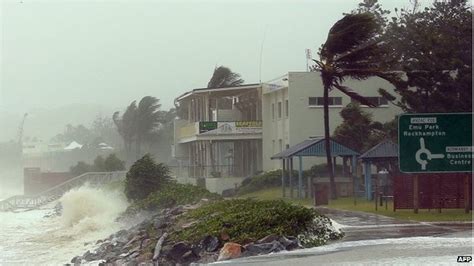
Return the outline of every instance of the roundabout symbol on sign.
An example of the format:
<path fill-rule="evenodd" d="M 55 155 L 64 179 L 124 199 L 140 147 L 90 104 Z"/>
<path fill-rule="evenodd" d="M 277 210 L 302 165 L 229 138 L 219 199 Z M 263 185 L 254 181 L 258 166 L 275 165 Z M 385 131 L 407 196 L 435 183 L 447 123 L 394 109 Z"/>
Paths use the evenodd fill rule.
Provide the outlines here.
<path fill-rule="evenodd" d="M 420 143 L 420 149 L 416 152 L 415 157 L 416 161 L 421 165 L 421 169 L 424 170 L 426 170 L 426 165 L 428 164 L 428 160 L 437 159 L 442 159 L 444 158 L 444 154 L 433 154 L 427 149 L 425 145 L 424 138 L 421 138 L 419 139 Z M 421 154 L 426 154 L 426 158 L 427 160 L 421 158 Z"/>

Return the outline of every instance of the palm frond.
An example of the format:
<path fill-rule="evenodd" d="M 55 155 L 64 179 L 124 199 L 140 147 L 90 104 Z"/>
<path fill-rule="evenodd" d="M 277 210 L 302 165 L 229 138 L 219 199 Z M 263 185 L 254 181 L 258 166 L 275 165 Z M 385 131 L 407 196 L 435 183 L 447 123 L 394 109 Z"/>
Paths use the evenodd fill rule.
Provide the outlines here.
<path fill-rule="evenodd" d="M 207 86 L 209 88 L 214 88 L 229 87 L 236 86 L 240 85 L 244 83 L 244 80 L 240 78 L 240 75 L 231 71 L 228 67 L 220 66 L 214 70 L 213 74 Z"/>
<path fill-rule="evenodd" d="M 385 49 L 382 48 L 379 41 L 371 41 L 356 47 L 350 51 L 346 52 L 346 53 L 335 56 L 334 60 L 334 64 L 339 68 L 356 68 L 360 69 L 369 68 L 379 68 L 381 65 L 381 58 L 384 58 L 385 53 L 386 55 Z"/>
<path fill-rule="evenodd" d="M 321 52 L 322 58 L 330 58 L 336 55 L 345 53 L 364 43 L 366 43 L 375 37 L 380 26 L 379 26 L 371 13 L 361 13 L 359 14 L 347 14 L 342 19 L 335 23 L 330 30 L 326 41 L 322 48 Z"/>
<path fill-rule="evenodd" d="M 341 85 L 336 83 L 337 84 L 333 84 L 333 86 L 342 92 L 350 97 L 350 98 L 355 100 L 359 102 L 364 105 L 366 105 L 370 107 L 376 107 L 376 105 L 365 97 L 361 95 L 354 90 L 346 86 Z"/>
<path fill-rule="evenodd" d="M 366 79 L 369 77 L 376 76 L 381 78 L 395 85 L 400 85 L 404 82 L 402 78 L 402 72 L 394 71 L 384 71 L 379 68 L 369 68 L 365 69 L 353 68 L 346 68 L 340 70 L 339 74 L 343 76 L 349 77 L 360 80 L 362 79 Z"/>

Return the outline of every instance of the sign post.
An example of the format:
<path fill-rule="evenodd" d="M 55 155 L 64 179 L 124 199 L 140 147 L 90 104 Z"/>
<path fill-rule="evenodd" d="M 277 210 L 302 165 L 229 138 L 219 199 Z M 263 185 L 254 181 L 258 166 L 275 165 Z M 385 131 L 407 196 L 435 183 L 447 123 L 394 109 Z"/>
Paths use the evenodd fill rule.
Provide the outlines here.
<path fill-rule="evenodd" d="M 441 114 L 431 113 L 425 114 L 404 114 L 399 117 L 398 131 L 399 145 L 399 167 L 401 172 L 415 174 L 413 181 L 413 194 L 414 212 L 418 213 L 419 200 L 418 173 L 472 173 L 473 168 L 472 153 L 473 155 L 472 136 L 472 113 L 445 113 Z M 467 183 L 468 179 L 466 175 L 464 182 L 465 189 L 464 190 L 465 211 L 469 212 L 469 191 Z"/>
<path fill-rule="evenodd" d="M 472 113 L 447 113 L 445 114 L 404 114 L 399 117 L 399 157 L 400 171 L 406 173 L 472 172 Z"/>

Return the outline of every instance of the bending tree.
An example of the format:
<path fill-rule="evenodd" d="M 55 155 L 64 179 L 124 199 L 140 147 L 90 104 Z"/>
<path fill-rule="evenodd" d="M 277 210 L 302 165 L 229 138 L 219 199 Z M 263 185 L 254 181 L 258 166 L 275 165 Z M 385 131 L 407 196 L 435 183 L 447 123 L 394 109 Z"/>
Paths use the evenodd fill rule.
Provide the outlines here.
<path fill-rule="evenodd" d="M 137 109 L 136 101 L 133 101 L 127 108 L 121 118 L 120 116 L 120 112 L 116 111 L 113 115 L 113 120 L 116 126 L 118 131 L 122 138 L 124 142 L 124 147 L 127 155 L 127 161 L 131 153 L 132 144 L 137 133 L 136 123 Z"/>
<path fill-rule="evenodd" d="M 215 69 L 211 78 L 209 82 L 208 83 L 207 88 L 214 88 L 229 87 L 236 86 L 240 85 L 244 83 L 244 81 L 239 74 L 233 72 L 228 68 L 224 66 L 219 66 L 219 67 Z"/>
<path fill-rule="evenodd" d="M 314 71 L 319 71 L 322 79 L 324 94 L 324 128 L 326 157 L 331 189 L 331 199 L 337 199 L 336 187 L 334 179 L 333 166 L 331 158 L 328 98 L 329 91 L 336 89 L 362 104 L 375 107 L 375 105 L 349 87 L 342 85 L 343 81 L 348 78 L 359 80 L 363 80 L 373 76 L 377 76 L 392 82 L 397 81 L 398 75 L 394 73 L 387 72 L 380 60 L 386 53 L 379 38 L 380 34 L 380 27 L 373 15 L 366 13 L 361 13 L 357 14 L 347 14 L 340 20 L 333 25 L 329 32 L 327 40 L 320 49 L 319 53 L 319 60 L 314 60 L 317 64 L 311 68 Z"/>
<path fill-rule="evenodd" d="M 401 95 L 401 99 L 395 103 L 408 112 L 472 112 L 472 16 L 471 5 L 465 0 L 453 0 L 451 1 L 435 1 L 432 6 L 419 11 L 414 12 L 401 9 L 399 16 L 394 18 L 388 25 L 384 37 L 387 43 L 393 47 L 393 58 L 399 69 L 406 73 L 406 78 L 396 85 L 395 91 Z M 380 91 L 388 99 L 394 102 L 395 98 L 390 96 L 386 91 Z"/>
<path fill-rule="evenodd" d="M 156 129 L 160 122 L 160 118 L 161 116 L 159 110 L 161 106 L 159 103 L 159 99 L 151 96 L 146 96 L 140 101 L 137 108 L 136 123 L 136 159 L 139 159 L 141 155 L 141 146 L 142 142 L 148 140 L 153 135 L 153 131 Z"/>

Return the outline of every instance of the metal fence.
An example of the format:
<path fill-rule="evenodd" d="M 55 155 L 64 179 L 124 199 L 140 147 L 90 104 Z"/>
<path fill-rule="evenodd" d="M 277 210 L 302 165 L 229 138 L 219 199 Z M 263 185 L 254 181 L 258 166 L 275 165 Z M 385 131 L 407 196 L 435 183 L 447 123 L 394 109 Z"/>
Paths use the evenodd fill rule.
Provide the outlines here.
<path fill-rule="evenodd" d="M 97 185 L 119 180 L 124 180 L 126 175 L 126 171 L 122 171 L 118 172 L 89 172 L 73 178 L 38 194 L 29 196 L 25 196 L 21 195 L 17 196 L 13 196 L 0 202 L 0 211 L 6 211 L 23 208 L 31 209 L 39 207 L 57 199 L 72 188 L 80 186 L 86 183 Z"/>

